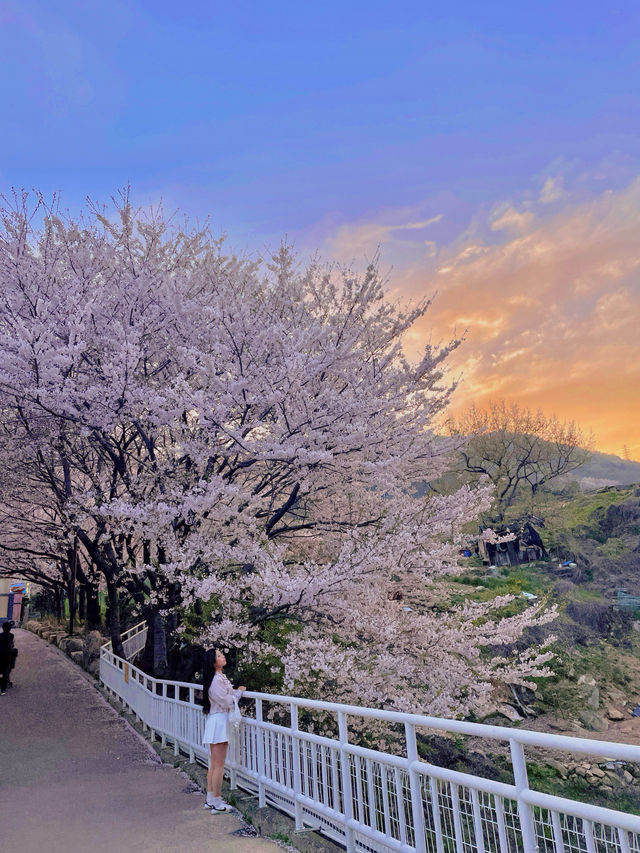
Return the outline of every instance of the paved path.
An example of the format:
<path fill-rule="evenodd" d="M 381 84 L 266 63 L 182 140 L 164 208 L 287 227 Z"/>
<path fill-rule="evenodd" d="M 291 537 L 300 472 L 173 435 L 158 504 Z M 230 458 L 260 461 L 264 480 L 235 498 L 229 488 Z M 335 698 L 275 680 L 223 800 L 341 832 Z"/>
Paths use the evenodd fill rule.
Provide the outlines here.
<path fill-rule="evenodd" d="M 71 661 L 55 648 L 29 632 L 15 630 L 19 656 L 13 679 L 16 685 L 0 698 L 0 851 L 22 853 L 196 853 L 277 853 L 278 847 L 270 841 L 236 837 L 231 834 L 240 827 L 240 820 L 232 815 L 212 815 L 202 807 L 203 794 L 193 792 L 188 777 L 168 765 L 162 765 L 149 745 L 114 711 Z"/>

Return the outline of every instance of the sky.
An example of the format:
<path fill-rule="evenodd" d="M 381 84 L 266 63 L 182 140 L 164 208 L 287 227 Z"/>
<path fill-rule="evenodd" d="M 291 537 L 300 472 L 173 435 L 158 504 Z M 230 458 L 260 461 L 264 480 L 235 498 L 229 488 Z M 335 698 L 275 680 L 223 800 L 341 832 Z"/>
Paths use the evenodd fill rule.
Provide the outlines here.
<path fill-rule="evenodd" d="M 77 213 L 87 197 L 104 202 L 129 182 L 136 204 L 157 204 L 209 222 L 235 249 L 261 253 L 287 236 L 303 255 L 315 251 L 361 270 L 378 250 L 391 298 L 402 301 L 434 298 L 428 312 L 406 344 L 415 356 L 425 344 L 465 336 L 451 360 L 451 375 L 460 379 L 453 408 L 501 398 L 577 421 L 603 451 L 640 458 L 640 5 L 636 1 L 446 2 L 242 2 L 121 2 L 117 0 L 0 0 L 1 103 L 0 192 L 14 187 L 61 193 L 62 206 Z"/>

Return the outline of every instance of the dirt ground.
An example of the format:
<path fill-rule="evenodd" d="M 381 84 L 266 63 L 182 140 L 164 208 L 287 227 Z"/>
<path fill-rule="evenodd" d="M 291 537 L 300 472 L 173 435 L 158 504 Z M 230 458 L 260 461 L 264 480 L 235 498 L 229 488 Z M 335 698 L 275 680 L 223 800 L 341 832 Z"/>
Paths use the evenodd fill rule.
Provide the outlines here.
<path fill-rule="evenodd" d="M 56 648 L 27 631 L 15 630 L 19 658 L 13 674 L 14 686 L 0 700 L 0 850 L 21 853 L 78 853 L 89 850 L 99 853 L 277 853 L 278 847 L 268 840 L 233 836 L 241 825 L 239 818 L 230 814 L 212 814 L 203 807 L 204 797 L 184 774 L 160 762 L 154 752 L 108 704 L 76 667 Z"/>

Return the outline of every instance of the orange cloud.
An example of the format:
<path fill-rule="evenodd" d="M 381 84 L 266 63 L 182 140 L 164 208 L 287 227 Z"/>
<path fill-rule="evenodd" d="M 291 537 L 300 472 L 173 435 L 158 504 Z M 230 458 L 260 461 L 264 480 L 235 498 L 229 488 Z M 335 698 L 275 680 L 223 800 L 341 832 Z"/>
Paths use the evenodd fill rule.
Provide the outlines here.
<path fill-rule="evenodd" d="M 452 357 L 451 369 L 462 373 L 463 380 L 455 397 L 455 408 L 500 397 L 578 421 L 583 428 L 594 432 L 598 449 L 621 454 L 625 445 L 636 459 L 640 454 L 640 178 L 621 191 L 608 191 L 586 201 L 570 202 L 560 180 L 548 179 L 537 201 L 517 204 L 503 203 L 454 243 L 440 248 L 434 259 L 424 248 L 419 258 L 410 252 L 404 268 L 394 247 L 393 295 L 417 298 L 437 292 L 433 307 L 406 343 L 416 354 L 427 340 L 446 339 L 467 329 L 466 341 Z M 364 225 L 341 229 L 342 249 L 352 236 L 365 234 Z M 387 246 L 381 238 L 383 261 Z"/>

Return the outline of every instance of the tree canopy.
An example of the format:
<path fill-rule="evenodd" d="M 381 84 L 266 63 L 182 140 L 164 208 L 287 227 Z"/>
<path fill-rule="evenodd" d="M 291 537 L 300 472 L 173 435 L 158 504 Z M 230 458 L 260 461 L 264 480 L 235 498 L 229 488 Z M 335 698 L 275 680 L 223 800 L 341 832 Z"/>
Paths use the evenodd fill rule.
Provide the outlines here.
<path fill-rule="evenodd" d="M 532 496 L 545 484 L 576 469 L 589 459 L 592 439 L 586 436 L 574 421 L 563 422 L 554 416 L 548 417 L 540 410 L 536 411 L 500 400 L 481 408 L 473 405 L 458 417 L 448 419 L 448 429 L 451 436 L 462 436 L 464 440 L 459 451 L 463 470 L 473 475 L 488 477 L 495 487 L 495 513 L 497 521 L 502 521 L 516 497 L 525 490 Z"/>
<path fill-rule="evenodd" d="M 375 263 L 361 274 L 313 262 L 301 265 L 286 245 L 264 260 L 232 255 L 205 230 L 172 227 L 161 210 L 138 212 L 124 198 L 114 218 L 93 207 L 81 220 L 65 219 L 42 205 L 40 227 L 25 196 L 3 210 L 0 243 L 0 408 L 3 428 L 0 563 L 5 572 L 28 566 L 46 577 L 68 577 L 72 558 L 107 587 L 115 649 L 119 648 L 118 603 L 126 594 L 150 623 L 156 673 L 162 676 L 168 643 L 179 634 L 184 613 L 206 601 L 208 617 L 201 630 L 201 641 L 234 647 L 251 659 L 277 652 L 287 689 L 325 695 L 328 684 L 334 699 L 451 714 L 469 710 L 486 696 L 496 679 L 517 682 L 540 672 L 548 654 L 534 651 L 510 658 L 484 654 L 483 648 L 513 641 L 527 624 L 551 618 L 534 608 L 502 620 L 490 614 L 505 601 L 434 610 L 424 593 L 443 575 L 457 571 L 463 524 L 489 504 L 488 488 L 464 486 L 452 495 L 415 495 L 410 483 L 437 478 L 447 469 L 456 440 L 435 441 L 431 426 L 452 392 L 443 379 L 443 362 L 458 342 L 427 348 L 418 362 L 406 360 L 402 338 L 428 307 L 427 301 L 405 310 L 389 303 Z"/>

